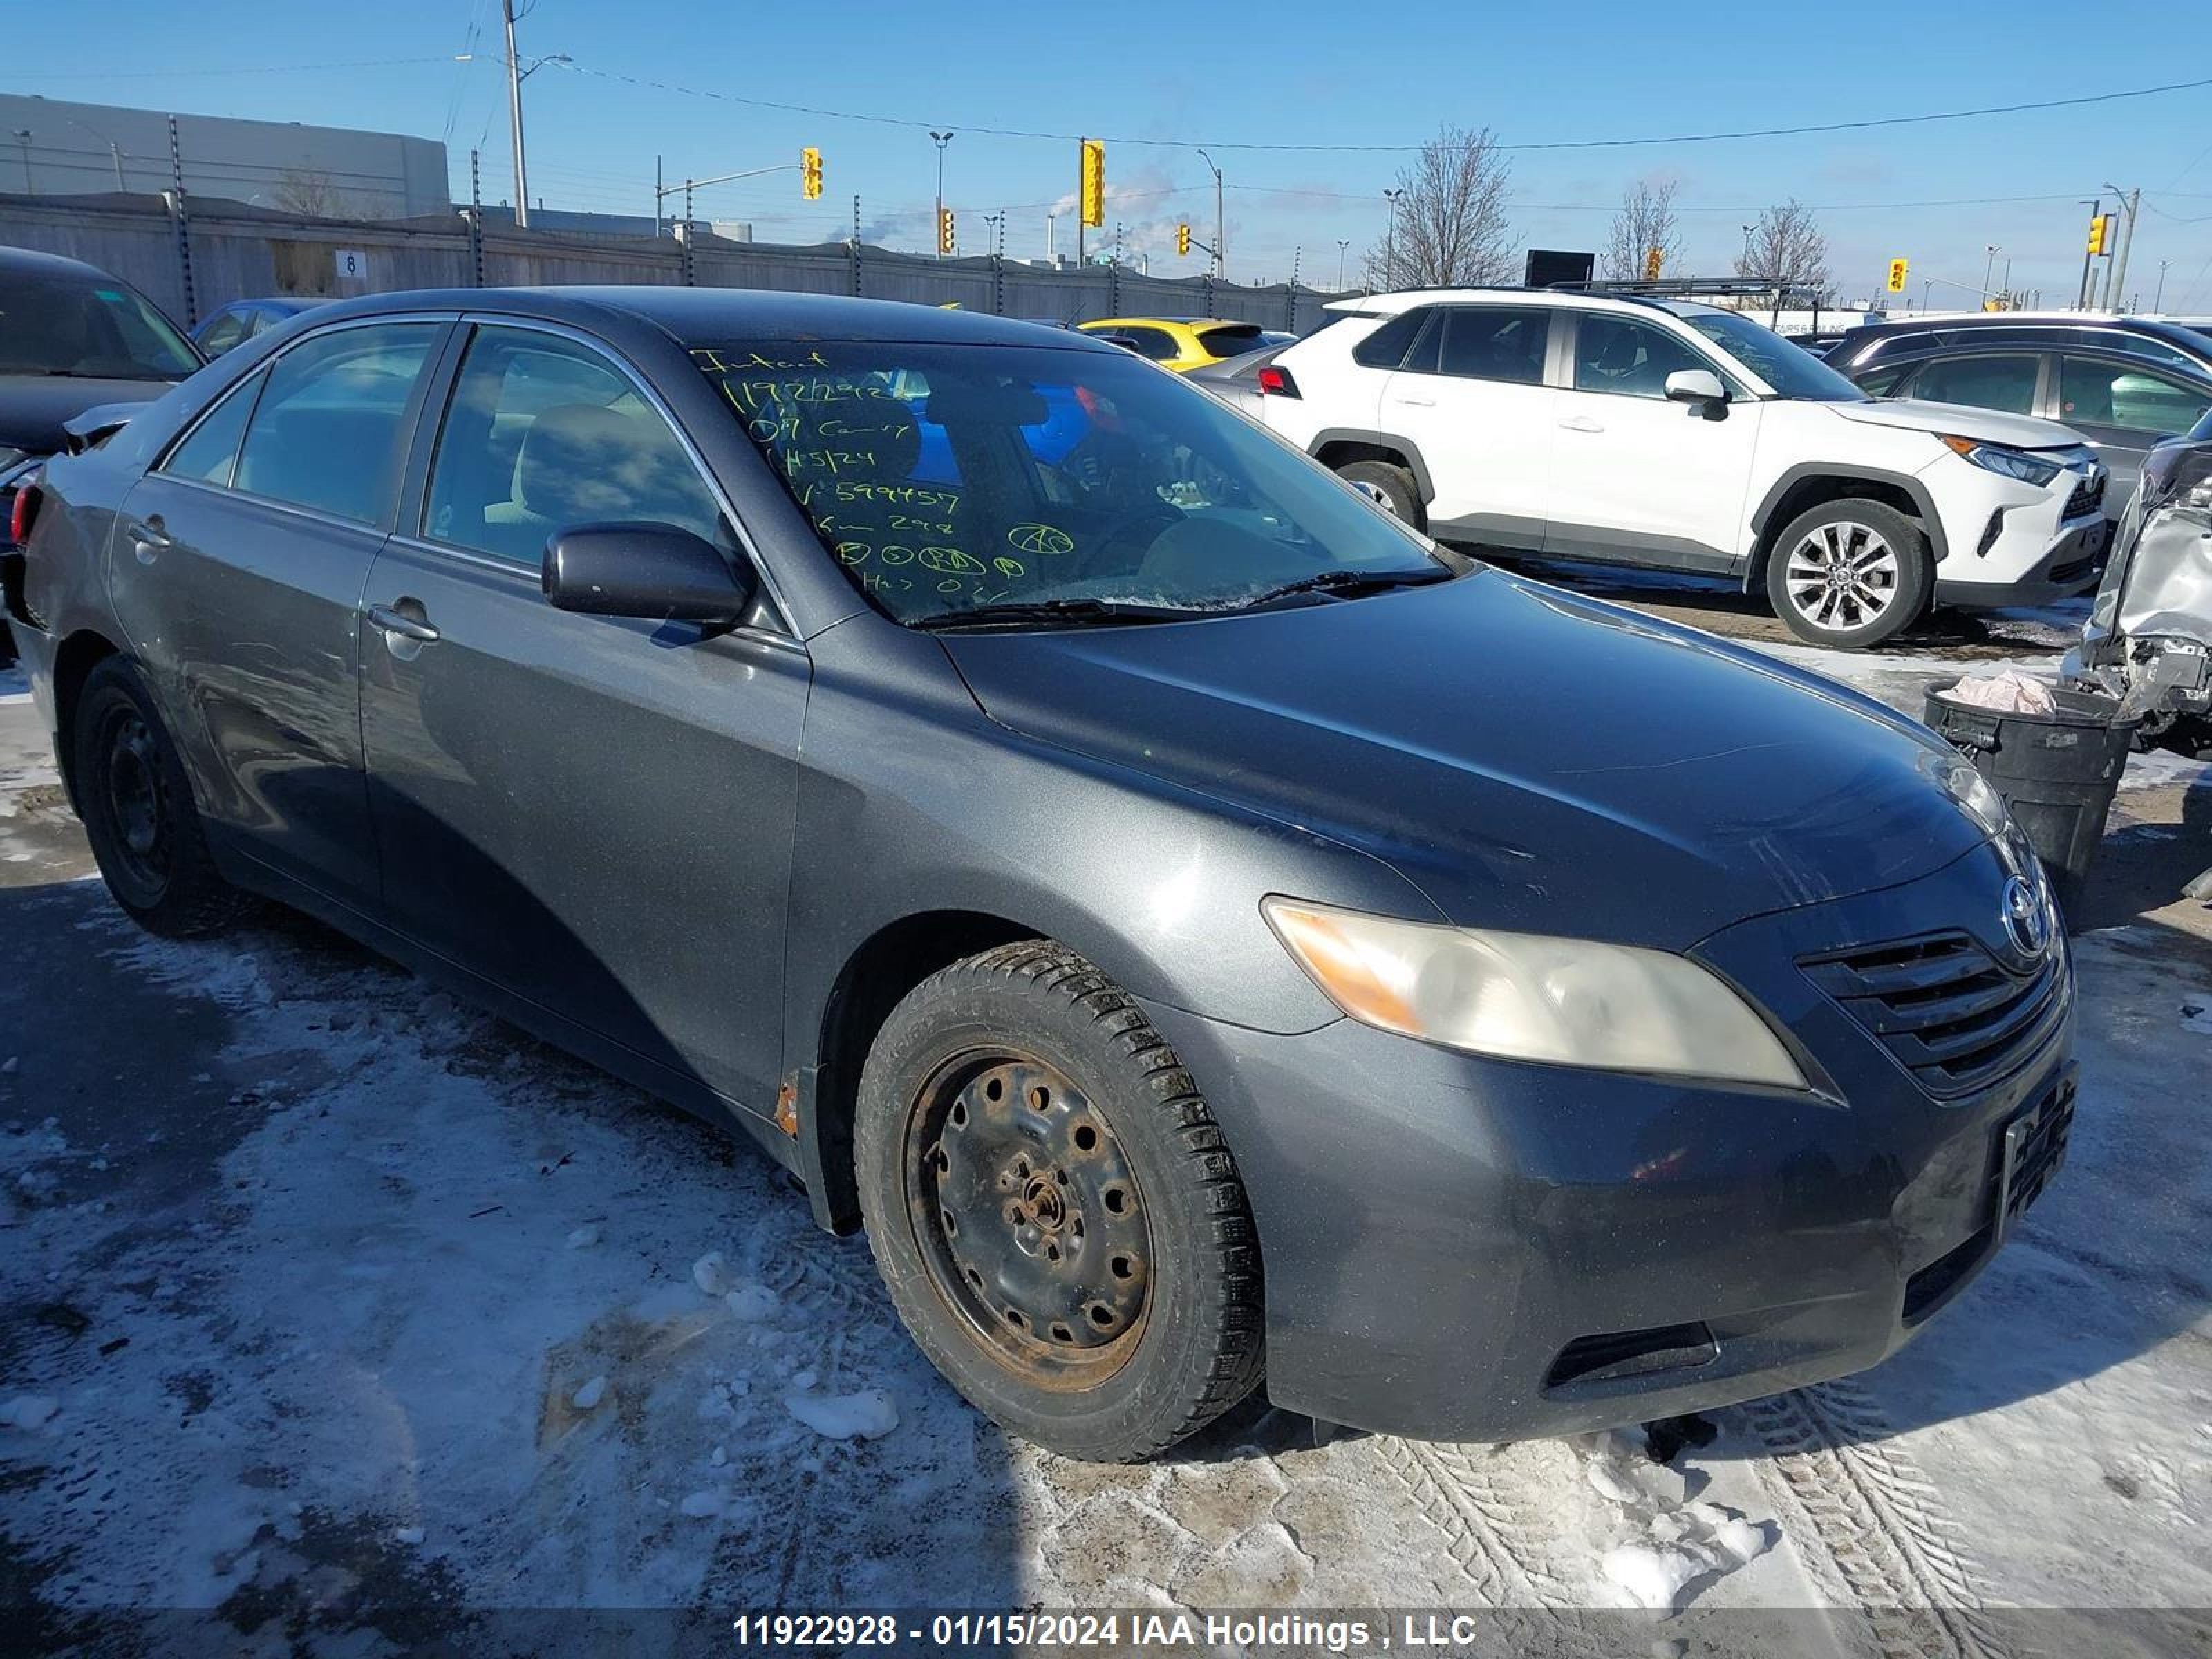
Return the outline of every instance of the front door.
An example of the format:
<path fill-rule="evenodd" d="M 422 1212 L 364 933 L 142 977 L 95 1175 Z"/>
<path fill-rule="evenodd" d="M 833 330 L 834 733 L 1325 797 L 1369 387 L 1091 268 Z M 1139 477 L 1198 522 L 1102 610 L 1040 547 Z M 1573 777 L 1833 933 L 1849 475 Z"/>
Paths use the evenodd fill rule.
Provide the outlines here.
<path fill-rule="evenodd" d="M 1429 473 L 1429 528 L 1439 535 L 1532 551 L 1543 544 L 1547 490 L 1555 453 L 1553 413 L 1559 393 L 1544 382 L 1553 312 L 1539 307 L 1442 306 L 1383 387 L 1377 427 L 1415 445 Z"/>
<path fill-rule="evenodd" d="M 419 533 L 395 536 L 373 568 L 361 618 L 362 728 L 387 920 L 424 946 L 676 1074 L 764 1115 L 774 1109 L 780 1055 L 784 934 L 796 810 L 797 755 L 810 672 L 805 650 L 763 611 L 757 625 L 716 635 L 693 626 L 563 613 L 547 604 L 539 589 L 543 549 L 550 534 L 573 523 L 653 522 L 695 531 L 741 557 L 717 496 L 675 429 L 623 367 L 573 337 L 515 325 L 483 325 L 467 343 L 429 468 Z"/>
<path fill-rule="evenodd" d="M 1670 330 L 1654 321 L 1592 311 L 1578 313 L 1568 390 L 1562 392 L 1554 425 L 1558 434 L 1546 551 L 1689 570 L 1725 572 L 1736 568 L 1762 406 L 1739 390 L 1715 419 L 1700 409 L 1665 398 L 1667 376 L 1679 369 L 1709 369 L 1730 385 L 1716 364 Z"/>
<path fill-rule="evenodd" d="M 2081 433 L 2110 471 L 2104 509 L 2107 517 L 2117 521 L 2124 513 L 2140 482 L 2142 465 L 2148 450 L 2163 438 L 2189 432 L 2212 404 L 2201 382 L 2188 381 L 2133 359 L 2111 356 L 2060 352 L 2055 357 L 2049 416 Z"/>
<path fill-rule="evenodd" d="M 112 603 L 190 770 L 199 806 L 213 825 L 263 862 L 337 897 L 356 899 L 374 893 L 377 878 L 362 777 L 356 681 L 356 607 L 373 560 L 387 532 L 406 434 L 445 324 L 395 320 L 338 327 L 305 337 L 213 407 L 128 495 L 110 557 Z"/>

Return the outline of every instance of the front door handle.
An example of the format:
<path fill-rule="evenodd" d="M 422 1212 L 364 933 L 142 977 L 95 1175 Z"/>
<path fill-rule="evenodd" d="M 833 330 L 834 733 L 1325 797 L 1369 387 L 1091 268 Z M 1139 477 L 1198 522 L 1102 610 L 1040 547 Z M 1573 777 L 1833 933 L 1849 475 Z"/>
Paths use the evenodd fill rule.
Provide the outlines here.
<path fill-rule="evenodd" d="M 1579 433 L 1595 434 L 1602 432 L 1604 428 L 1601 423 L 1589 417 L 1578 416 L 1562 419 L 1558 423 L 1561 428 Z"/>
<path fill-rule="evenodd" d="M 1395 403 L 1404 406 L 1426 408 L 1435 406 L 1435 399 L 1400 397 L 1393 399 Z"/>
<path fill-rule="evenodd" d="M 369 622 L 387 635 L 424 643 L 436 641 L 440 637 L 439 630 L 426 621 L 409 615 L 392 606 L 374 605 L 367 612 Z"/>

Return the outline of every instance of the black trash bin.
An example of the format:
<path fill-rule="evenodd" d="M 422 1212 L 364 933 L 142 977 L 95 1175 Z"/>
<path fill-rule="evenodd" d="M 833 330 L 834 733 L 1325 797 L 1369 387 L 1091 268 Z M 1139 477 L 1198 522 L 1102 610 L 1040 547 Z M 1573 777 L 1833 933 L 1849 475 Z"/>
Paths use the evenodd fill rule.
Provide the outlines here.
<path fill-rule="evenodd" d="M 2100 694 L 2052 688 L 2057 708 L 2051 714 L 1997 711 L 1965 703 L 1947 695 L 1957 682 L 1936 682 L 1926 686 L 1923 721 L 1960 749 L 2003 799 L 2044 865 L 2061 907 L 2071 922 L 2078 908 L 2141 716 L 2122 716 L 2118 700 Z"/>

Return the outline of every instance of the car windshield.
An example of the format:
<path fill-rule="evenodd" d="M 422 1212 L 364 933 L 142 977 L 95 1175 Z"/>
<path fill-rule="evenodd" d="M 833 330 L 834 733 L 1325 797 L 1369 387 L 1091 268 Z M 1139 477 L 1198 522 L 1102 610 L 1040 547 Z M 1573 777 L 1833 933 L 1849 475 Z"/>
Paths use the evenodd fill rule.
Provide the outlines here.
<path fill-rule="evenodd" d="M 1869 401 L 1869 394 L 1818 357 L 1760 324 L 1733 312 L 1698 311 L 1684 313 L 1684 320 L 1753 372 L 1784 398 L 1826 401 Z"/>
<path fill-rule="evenodd" d="M 1085 348 L 860 343 L 699 349 L 693 356 L 726 398 L 851 580 L 898 621 L 938 624 L 987 611 L 1049 605 L 1075 622 L 1116 605 L 1177 613 L 1239 609 L 1289 588 L 1348 593 L 1366 584 L 1441 578 L 1452 571 L 1418 538 L 1300 455 L 1204 392 L 1127 355 Z"/>
<path fill-rule="evenodd" d="M 201 367 L 202 358 L 161 313 L 136 292 L 112 279 L 79 277 L 72 273 L 0 271 L 0 374 L 173 380 L 184 379 Z"/>

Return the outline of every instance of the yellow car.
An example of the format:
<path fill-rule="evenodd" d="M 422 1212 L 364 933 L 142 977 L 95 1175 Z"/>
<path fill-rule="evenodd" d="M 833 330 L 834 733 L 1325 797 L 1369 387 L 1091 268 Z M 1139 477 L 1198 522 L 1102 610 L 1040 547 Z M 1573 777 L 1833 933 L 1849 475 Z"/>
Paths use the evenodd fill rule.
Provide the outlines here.
<path fill-rule="evenodd" d="M 1186 372 L 1267 347 L 1290 343 L 1294 335 L 1267 331 L 1252 323 L 1211 318 L 1121 318 L 1085 321 L 1078 325 L 1082 331 L 1114 335 L 1127 341 L 1138 354 L 1178 373 Z"/>

